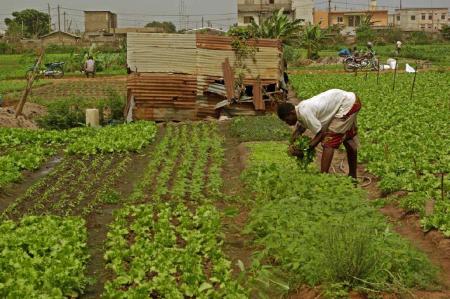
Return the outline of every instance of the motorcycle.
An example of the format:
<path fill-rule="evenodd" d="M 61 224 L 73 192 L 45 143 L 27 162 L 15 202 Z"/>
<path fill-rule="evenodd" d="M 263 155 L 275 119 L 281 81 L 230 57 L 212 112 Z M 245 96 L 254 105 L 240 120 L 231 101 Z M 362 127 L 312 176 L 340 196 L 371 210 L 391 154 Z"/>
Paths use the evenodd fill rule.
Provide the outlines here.
<path fill-rule="evenodd" d="M 379 62 L 378 60 L 372 52 L 368 52 L 368 53 L 362 56 L 363 57 L 350 56 L 346 57 L 343 61 L 345 71 L 349 72 L 353 72 L 358 70 L 369 69 L 374 71 L 378 71 L 379 69 Z"/>
<path fill-rule="evenodd" d="M 33 73 L 37 71 L 37 74 L 36 79 L 38 79 L 41 77 L 51 77 L 57 79 L 62 78 L 64 75 L 64 62 L 54 62 L 52 63 L 46 63 L 45 65 L 45 69 L 43 69 L 37 70 L 37 66 L 35 65 L 29 68 L 26 74 L 26 79 L 29 79 Z"/>

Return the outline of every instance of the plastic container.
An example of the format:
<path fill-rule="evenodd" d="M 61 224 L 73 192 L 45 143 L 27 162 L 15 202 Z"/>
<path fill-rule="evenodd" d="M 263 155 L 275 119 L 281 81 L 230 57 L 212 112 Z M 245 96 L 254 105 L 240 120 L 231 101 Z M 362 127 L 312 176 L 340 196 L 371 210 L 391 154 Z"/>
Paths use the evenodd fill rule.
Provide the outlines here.
<path fill-rule="evenodd" d="M 97 109 L 86 109 L 86 125 L 90 127 L 96 127 L 94 128 L 100 127 L 99 120 L 99 110 Z"/>

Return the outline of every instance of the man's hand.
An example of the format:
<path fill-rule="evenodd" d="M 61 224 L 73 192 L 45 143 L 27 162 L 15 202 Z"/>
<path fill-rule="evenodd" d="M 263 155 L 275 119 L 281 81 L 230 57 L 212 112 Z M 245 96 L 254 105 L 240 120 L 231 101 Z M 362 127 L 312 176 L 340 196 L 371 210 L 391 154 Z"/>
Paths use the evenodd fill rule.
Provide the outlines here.
<path fill-rule="evenodd" d="M 288 152 L 290 156 L 292 156 L 297 157 L 302 159 L 304 157 L 304 153 L 303 151 L 298 149 L 295 145 L 290 145 L 288 149 Z"/>

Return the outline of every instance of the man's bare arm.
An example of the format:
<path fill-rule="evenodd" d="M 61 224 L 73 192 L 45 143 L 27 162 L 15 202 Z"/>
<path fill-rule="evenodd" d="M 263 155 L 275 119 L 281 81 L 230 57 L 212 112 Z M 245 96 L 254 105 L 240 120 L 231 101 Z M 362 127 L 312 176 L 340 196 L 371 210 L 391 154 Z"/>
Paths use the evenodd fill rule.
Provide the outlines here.
<path fill-rule="evenodd" d="M 322 131 L 321 131 L 311 140 L 310 145 L 311 148 L 316 148 L 318 144 L 322 141 L 325 135 L 326 134 Z"/>
<path fill-rule="evenodd" d="M 297 123 L 295 129 L 292 134 L 291 137 L 291 143 L 292 143 L 300 136 L 306 131 L 306 127 L 305 129 L 300 123 Z"/>

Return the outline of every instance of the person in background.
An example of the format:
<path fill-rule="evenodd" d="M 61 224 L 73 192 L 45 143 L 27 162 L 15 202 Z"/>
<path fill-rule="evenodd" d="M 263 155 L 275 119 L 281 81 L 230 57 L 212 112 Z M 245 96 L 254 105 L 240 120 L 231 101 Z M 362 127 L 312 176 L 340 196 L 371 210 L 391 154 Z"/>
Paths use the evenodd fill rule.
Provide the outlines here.
<path fill-rule="evenodd" d="M 401 41 L 397 41 L 396 44 L 396 50 L 395 52 L 397 56 L 399 56 L 401 52 L 402 44 L 402 42 Z"/>
<path fill-rule="evenodd" d="M 85 62 L 84 69 L 85 74 L 88 79 L 90 76 L 95 77 L 96 68 L 95 66 L 95 62 L 92 56 L 89 56 L 88 60 Z"/>
<path fill-rule="evenodd" d="M 333 159 L 334 151 L 343 144 L 347 152 L 348 163 L 349 167 L 349 176 L 357 180 L 357 151 L 359 142 L 357 136 L 357 116 L 362 106 L 360 99 L 355 93 L 337 89 L 332 89 L 303 101 L 296 106 L 290 103 L 283 103 L 278 106 L 278 114 L 279 118 L 291 126 L 296 125 L 292 138 L 294 140 L 304 133 L 308 129 L 316 136 L 311 140 L 310 147 L 315 148 L 320 143 L 322 143 L 323 149 L 321 164 L 321 172 L 328 173 Z M 290 154 L 294 155 L 295 151 L 290 147 Z"/>

